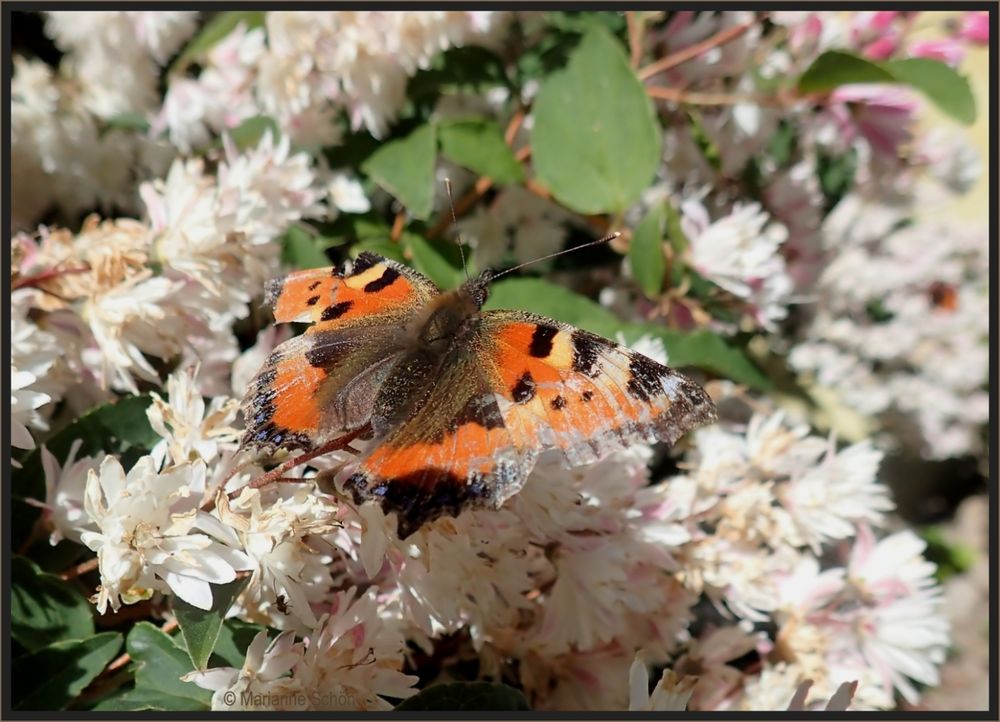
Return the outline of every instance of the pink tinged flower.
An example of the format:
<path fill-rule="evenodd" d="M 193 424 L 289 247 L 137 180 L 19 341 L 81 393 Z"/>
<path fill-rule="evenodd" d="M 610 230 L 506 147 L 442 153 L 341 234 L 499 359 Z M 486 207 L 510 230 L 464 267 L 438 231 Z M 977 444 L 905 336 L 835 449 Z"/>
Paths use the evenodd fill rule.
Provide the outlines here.
<path fill-rule="evenodd" d="M 82 438 L 73 442 L 65 462 L 62 466 L 54 455 L 43 445 L 40 450 L 45 477 L 46 498 L 44 502 L 29 498 L 26 502 L 43 510 L 42 520 L 51 531 L 50 542 L 53 546 L 65 537 L 80 544 L 80 532 L 85 529 L 93 529 L 93 525 L 86 514 L 84 507 L 84 494 L 89 471 L 99 468 L 104 455 L 76 457 L 82 444 Z"/>
<path fill-rule="evenodd" d="M 900 40 L 900 36 L 894 33 L 890 33 L 881 36 L 874 41 L 865 46 L 862 54 L 866 57 L 873 60 L 885 60 L 892 56 L 899 47 Z"/>
<path fill-rule="evenodd" d="M 909 56 L 939 60 L 953 67 L 957 66 L 964 60 L 966 51 L 960 39 L 956 38 L 945 38 L 947 39 L 917 41 L 910 44 L 908 50 Z"/>
<path fill-rule="evenodd" d="M 988 45 L 989 41 L 989 13 L 985 11 L 973 11 L 964 14 L 959 32 L 959 36 L 971 42 L 982 45 Z"/>
<path fill-rule="evenodd" d="M 295 702 L 304 703 L 305 697 L 296 681 L 287 675 L 301 659 L 302 645 L 294 642 L 294 632 L 284 632 L 269 643 L 267 632 L 263 631 L 257 634 L 247 649 L 245 660 L 241 669 L 226 667 L 191 672 L 180 678 L 184 681 L 192 682 L 204 689 L 213 691 L 212 710 L 233 711 L 251 709 L 275 710 L 274 701 L 281 700 L 286 701 L 287 705 L 281 705 L 281 709 L 291 709 L 301 706 Z M 263 701 L 266 706 L 262 706 L 257 700 Z"/>
<path fill-rule="evenodd" d="M 886 155 L 897 156 L 901 145 L 911 140 L 911 131 L 919 105 L 915 96 L 905 89 L 890 85 L 874 84 L 851 84 L 837 89 L 830 97 L 833 102 L 846 104 L 850 110 L 849 115 L 839 117 L 842 123 L 847 122 L 845 130 L 856 129 L 866 140 L 875 152 Z"/>

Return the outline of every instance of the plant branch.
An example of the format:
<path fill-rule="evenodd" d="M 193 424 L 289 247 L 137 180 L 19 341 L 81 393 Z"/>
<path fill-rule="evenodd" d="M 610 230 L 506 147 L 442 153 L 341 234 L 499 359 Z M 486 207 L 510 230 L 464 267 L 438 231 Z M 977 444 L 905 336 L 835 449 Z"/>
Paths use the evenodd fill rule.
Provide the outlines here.
<path fill-rule="evenodd" d="M 737 39 L 748 31 L 758 21 L 754 19 L 745 23 L 722 30 L 713 36 L 701 42 L 682 49 L 648 65 L 637 72 L 638 78 L 645 80 L 661 72 L 671 69 L 712 49 Z"/>

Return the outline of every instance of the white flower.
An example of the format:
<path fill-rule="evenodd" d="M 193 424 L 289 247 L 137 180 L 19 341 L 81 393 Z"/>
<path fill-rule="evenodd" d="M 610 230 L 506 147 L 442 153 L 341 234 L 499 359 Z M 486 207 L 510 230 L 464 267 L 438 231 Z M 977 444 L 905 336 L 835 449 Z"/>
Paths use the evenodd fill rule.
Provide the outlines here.
<path fill-rule="evenodd" d="M 335 173 L 327 185 L 331 205 L 339 211 L 350 213 L 367 213 L 371 206 L 360 183 L 353 177 L 345 173 Z"/>
<path fill-rule="evenodd" d="M 19 371 L 15 366 L 11 371 L 11 417 L 10 442 L 12 446 L 24 449 L 32 449 L 36 446 L 27 426 L 43 429 L 47 429 L 47 425 L 37 410 L 51 401 L 51 397 L 47 394 L 32 390 L 32 386 L 38 381 L 35 375 L 26 371 Z"/>
<path fill-rule="evenodd" d="M 629 711 L 685 711 L 698 678 L 692 676 L 678 677 L 672 670 L 664 669 L 651 694 L 648 688 L 648 670 L 644 657 L 641 652 L 636 655 L 630 671 L 629 680 L 630 690 Z"/>
<path fill-rule="evenodd" d="M 731 213 L 711 223 L 704 207 L 694 199 L 682 203 L 682 225 L 690 242 L 691 262 L 694 269 L 726 290 L 750 303 L 757 321 L 766 328 L 772 328 L 774 323 L 786 316 L 793 284 L 787 273 L 780 249 L 787 237 L 787 231 L 782 225 L 771 222 L 768 216 L 757 203 L 737 204 Z"/>
<path fill-rule="evenodd" d="M 875 543 L 870 532 L 863 527 L 853 548 L 847 571 L 848 577 L 869 602 L 871 608 L 860 614 L 854 626 L 865 657 L 871 666 L 883 676 L 887 690 L 893 686 L 912 704 L 920 698 L 909 678 L 931 687 L 940 683 L 937 668 L 943 662 L 949 639 L 949 624 L 941 612 L 942 591 L 934 579 L 935 566 L 921 557 L 926 544 L 910 531 L 898 532 Z"/>
<path fill-rule="evenodd" d="M 310 546 L 305 538 L 311 535 L 319 536 L 333 529 L 335 525 L 330 507 L 306 483 L 280 495 L 264 504 L 259 490 L 247 488 L 231 503 L 222 495 L 217 499 L 219 518 L 240 540 L 253 572 L 247 586 L 237 601 L 245 617 L 275 626 L 297 623 L 311 628 L 317 621 L 311 605 L 320 603 L 327 595 L 331 582 L 328 568 L 329 558 Z M 279 595 L 286 600 L 287 617 L 277 608 Z"/>
<path fill-rule="evenodd" d="M 201 461 L 175 466 L 157 473 L 155 461 L 149 456 L 141 457 L 127 475 L 116 458 L 109 456 L 103 459 L 99 472 L 89 470 L 85 496 L 85 510 L 99 531 L 86 531 L 81 536 L 82 542 L 98 555 L 101 582 L 96 599 L 98 611 L 103 615 L 108 606 L 117 611 L 123 602 L 130 603 L 149 596 L 153 590 L 164 586 L 185 601 L 201 609 L 210 609 L 213 600 L 211 584 L 224 584 L 235 580 L 237 571 L 251 567 L 245 554 L 237 549 L 238 541 L 234 532 L 209 514 L 198 510 L 205 488 L 205 464 Z"/>
<path fill-rule="evenodd" d="M 180 678 L 185 681 L 193 682 L 204 689 L 213 690 L 212 709 L 218 711 L 286 711 L 306 709 L 306 697 L 298 680 L 288 676 L 293 667 L 301 661 L 303 649 L 301 643 L 295 643 L 294 632 L 284 632 L 268 643 L 268 631 L 260 631 L 247 648 L 244 664 L 240 669 L 225 667 L 191 672 Z"/>
<path fill-rule="evenodd" d="M 356 599 L 354 588 L 334 598 L 329 615 L 325 615 L 309 638 L 305 653 L 295 669 L 294 676 L 309 696 L 314 711 L 347 710 L 389 710 L 392 706 L 382 697 L 405 698 L 414 694 L 417 677 L 402 674 L 404 639 L 399 627 L 380 612 L 374 587 Z"/>
<path fill-rule="evenodd" d="M 236 441 L 240 432 L 231 426 L 236 417 L 239 406 L 238 400 L 220 396 L 213 399 L 207 409 L 203 398 L 195 385 L 198 367 L 175 371 L 167 380 L 168 400 L 164 401 L 160 394 L 152 393 L 153 403 L 147 410 L 147 416 L 154 431 L 163 438 L 151 451 L 151 456 L 161 466 L 168 455 L 173 463 L 181 463 L 199 458 L 206 463 L 214 462 L 222 445 Z"/>
<path fill-rule="evenodd" d="M 102 451 L 95 456 L 76 457 L 83 440 L 78 438 L 72 444 L 65 462 L 62 466 L 52 453 L 43 445 L 41 449 L 42 464 L 45 475 L 46 496 L 44 503 L 29 499 L 28 503 L 43 508 L 43 521 L 51 528 L 50 542 L 53 546 L 65 538 L 81 544 L 81 531 L 95 529 L 85 510 L 85 490 L 90 471 L 98 469 L 105 455 Z"/>

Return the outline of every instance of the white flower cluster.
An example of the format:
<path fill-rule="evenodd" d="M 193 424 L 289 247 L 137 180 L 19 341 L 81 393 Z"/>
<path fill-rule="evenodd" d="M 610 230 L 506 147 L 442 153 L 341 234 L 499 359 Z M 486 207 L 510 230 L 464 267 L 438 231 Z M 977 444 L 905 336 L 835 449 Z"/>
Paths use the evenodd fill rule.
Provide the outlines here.
<path fill-rule="evenodd" d="M 156 126 L 168 130 L 171 142 L 183 151 L 205 144 L 211 136 L 232 128 L 248 117 L 263 114 L 273 117 L 298 146 L 313 149 L 334 144 L 338 138 L 337 114 L 346 113 L 352 129 L 365 128 L 377 137 L 383 135 L 404 104 L 407 80 L 442 51 L 469 43 L 486 44 L 504 23 L 504 13 L 461 11 L 391 12 L 368 11 L 274 11 L 267 13 L 265 27 L 248 28 L 244 23 L 212 50 L 198 78 L 173 78 Z"/>
<path fill-rule="evenodd" d="M 69 218 L 96 207 L 137 210 L 136 177 L 156 177 L 168 166 L 175 152 L 169 145 L 115 125 L 116 120 L 129 114 L 140 120 L 159 106 L 158 85 L 161 67 L 195 29 L 197 13 L 152 11 L 47 12 L 46 29 L 65 55 L 57 72 L 42 62 L 15 57 L 11 93 L 11 169 L 18 181 L 13 187 L 13 224 L 16 229 L 30 229 L 44 213 L 57 210 Z"/>
<path fill-rule="evenodd" d="M 825 221 L 822 233 L 832 256 L 818 278 L 810 321 L 790 355 L 792 365 L 813 374 L 818 385 L 834 389 L 843 401 L 864 414 L 879 419 L 887 433 L 887 443 L 903 444 L 932 459 L 978 453 L 983 447 L 989 412 L 988 379 L 988 345 L 989 245 L 984 231 L 927 223 L 905 224 L 908 217 L 887 203 L 857 195 L 848 195 Z"/>
<path fill-rule="evenodd" d="M 201 361 L 220 378 L 204 378 L 204 383 L 216 393 L 229 387 L 229 366 L 240 353 L 232 329 L 234 320 L 248 316 L 250 299 L 259 294 L 266 279 L 277 272 L 280 250 L 277 240 L 289 225 L 304 217 L 323 217 L 327 210 L 320 202 L 327 193 L 304 154 L 290 154 L 287 138 L 277 142 L 267 133 L 256 147 L 240 154 L 228 141 L 216 175 L 207 175 L 203 160 L 175 161 L 166 179 L 141 186 L 148 221 L 87 219 L 78 235 L 65 230 L 41 228 L 37 237 L 19 234 L 14 241 L 15 264 L 13 334 L 17 340 L 12 361 L 19 370 L 15 386 L 16 420 L 43 429 L 44 420 L 35 409 L 47 402 L 61 399 L 67 392 L 90 395 L 79 403 L 80 411 L 95 400 L 94 393 L 104 388 L 137 392 L 139 382 L 159 383 L 160 375 L 149 359 Z M 21 433 L 19 443 L 30 445 Z"/>
<path fill-rule="evenodd" d="M 406 82 L 448 48 L 500 43 L 509 12 L 271 11 L 256 26 L 251 15 L 196 60 L 198 72 L 162 74 L 199 22 L 196 12 L 47 13 L 45 29 L 65 55 L 58 72 L 36 60 L 15 59 L 12 100 L 15 234 L 12 250 L 11 444 L 38 451 L 46 485 L 38 531 L 88 548 L 101 580 L 92 599 L 101 614 L 166 596 L 209 610 L 221 584 L 244 582 L 227 615 L 278 631 L 256 635 L 241 667 L 198 670 L 183 678 L 209 690 L 216 710 L 386 710 L 431 682 L 447 681 L 456 667 L 521 688 L 535 709 L 663 710 L 890 709 L 898 696 L 914 705 L 920 685 L 934 685 L 950 639 L 939 588 L 919 537 L 889 520 L 894 506 L 878 470 L 891 441 L 936 459 L 981 452 L 988 413 L 987 360 L 988 245 L 984 233 L 934 226 L 916 213 L 932 185 L 963 192 L 976 176 L 976 159 L 913 136 L 914 95 L 871 86 L 841 88 L 820 108 L 800 99 L 784 107 L 745 100 L 804 68 L 824 49 L 848 47 L 878 59 L 881 37 L 906 38 L 901 14 L 772 13 L 766 34 L 757 14 L 675 12 L 646 24 L 646 49 L 659 58 L 747 25 L 741 35 L 647 80 L 647 87 L 721 96 L 690 116 L 678 104 L 664 106 L 664 159 L 657 182 L 627 216 L 667 200 L 686 241 L 662 249 L 686 282 L 639 300 L 636 284 L 609 276 L 600 299 L 629 321 L 666 317 L 671 327 L 764 335 L 798 373 L 880 423 L 883 435 L 846 445 L 726 381 L 708 384 L 723 420 L 694 433 L 669 456 L 643 444 L 571 470 L 551 451 L 541 457 L 524 488 L 498 511 L 471 510 L 427 524 L 404 540 L 378 504 L 354 505 L 337 485 L 357 463 L 353 453 L 337 452 L 257 489 L 264 468 L 238 451 L 240 398 L 268 355 L 292 330 L 261 325 L 252 312 L 266 279 L 281 273 L 281 238 L 293 224 L 372 209 L 352 170 L 328 168 L 322 150 L 338 146 L 343 123 L 383 137 L 406 103 Z M 530 184 L 501 187 L 467 217 L 464 228 L 481 265 L 538 257 L 562 247 L 569 227 L 594 221 L 569 212 Z M 146 416 L 157 441 L 135 462 L 73 443 L 63 458 L 44 447 L 49 435 L 99 402 L 142 392 L 152 395 Z M 831 154 L 851 155 L 855 182 L 831 204 L 819 168 Z M 241 148 L 228 132 L 254 116 L 269 116 L 278 129 Z M 781 163 L 770 158 L 780 122 L 796 126 L 795 147 Z M 124 113 L 152 120 L 149 135 L 115 127 Z M 78 222 L 82 213 L 113 206 L 135 216 Z M 665 363 L 664 344 L 645 337 L 634 346 Z M 59 218 L 66 228 L 37 226 L 40 218 Z M 529 129 L 531 87 L 522 92 Z"/>

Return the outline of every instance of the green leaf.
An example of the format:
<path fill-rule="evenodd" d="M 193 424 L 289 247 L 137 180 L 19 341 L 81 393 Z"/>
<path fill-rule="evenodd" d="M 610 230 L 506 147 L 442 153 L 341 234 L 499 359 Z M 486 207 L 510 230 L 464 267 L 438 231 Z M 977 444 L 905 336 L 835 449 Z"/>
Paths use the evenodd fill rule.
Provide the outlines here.
<path fill-rule="evenodd" d="M 45 573 L 31 561 L 16 555 L 11 562 L 11 594 L 10 599 L 11 635 L 17 642 L 32 652 L 61 641 L 86 639 L 93 636 L 95 632 L 91 606 L 76 588 L 54 575 Z"/>
<path fill-rule="evenodd" d="M 651 209 L 637 227 L 633 235 L 628 254 L 632 275 L 647 297 L 654 298 L 658 296 L 662 289 L 666 264 L 663 248 L 663 233 L 666 220 L 665 203 L 661 203 Z"/>
<path fill-rule="evenodd" d="M 609 338 L 614 338 L 615 333 L 626 326 L 612 312 L 590 299 L 546 280 L 534 278 L 514 278 L 497 282 L 490 287 L 490 296 L 483 309 L 518 309 L 540 314 L 582 328 Z"/>
<path fill-rule="evenodd" d="M 678 211 L 671 203 L 667 202 L 664 206 L 666 216 L 665 227 L 667 237 L 676 254 L 683 254 L 690 246 L 690 242 L 685 233 L 681 224 L 681 215 Z"/>
<path fill-rule="evenodd" d="M 305 269 L 330 266 L 331 262 L 323 250 L 339 244 L 339 239 L 325 238 L 314 233 L 300 224 L 295 224 L 289 228 L 282 240 L 282 252 L 281 257 L 282 263 L 296 269 Z"/>
<path fill-rule="evenodd" d="M 406 91 L 406 98 L 431 110 L 439 97 L 446 93 L 467 93 L 482 95 L 490 88 L 512 86 L 505 70 L 503 59 L 491 51 L 482 47 L 470 45 L 452 48 L 435 55 L 429 68 L 420 70 L 409 80 Z"/>
<path fill-rule="evenodd" d="M 202 60 L 215 45 L 233 31 L 242 21 L 246 26 L 247 30 L 262 26 L 265 19 L 265 11 L 231 11 L 218 13 L 214 18 L 205 25 L 199 33 L 186 47 L 171 66 L 170 73 L 176 73 L 183 72 L 190 63 Z"/>
<path fill-rule="evenodd" d="M 465 279 L 465 272 L 459 263 L 457 264 L 448 259 L 447 254 L 458 254 L 457 246 L 453 241 L 441 240 L 430 241 L 418 234 L 406 232 L 401 239 L 404 246 L 412 257 L 412 266 L 433 281 L 441 288 L 446 290 L 458 287 Z"/>
<path fill-rule="evenodd" d="M 246 651 L 253 639 L 258 633 L 267 629 L 262 625 L 245 622 L 234 618 L 224 620 L 212 656 L 210 667 L 225 666 L 239 668 L 244 664 Z"/>
<path fill-rule="evenodd" d="M 797 84 L 799 92 L 824 92 L 832 90 L 843 85 L 858 83 L 893 83 L 896 79 L 892 73 L 880 65 L 843 51 L 826 51 L 816 58 L 800 77 Z"/>
<path fill-rule="evenodd" d="M 633 343 L 642 336 L 648 334 L 661 339 L 667 352 L 670 367 L 696 367 L 759 390 L 768 390 L 771 386 L 769 381 L 741 349 L 731 346 L 719 335 L 707 329 L 688 331 L 670 329 L 647 323 L 628 324 L 623 330 L 623 336 L 628 343 Z"/>
<path fill-rule="evenodd" d="M 173 609 L 191 661 L 195 668 L 201 670 L 205 669 L 219 637 L 225 615 L 235 599 L 249 581 L 249 576 L 224 585 L 212 585 L 213 602 L 211 610 L 203 610 L 193 606 L 178 597 L 174 599 Z"/>
<path fill-rule="evenodd" d="M 501 129 L 494 121 L 481 118 L 470 118 L 445 122 L 439 125 L 438 131 L 442 154 L 454 163 L 488 177 L 500 184 L 519 183 L 523 181 L 524 175 L 522 167 L 505 141 Z"/>
<path fill-rule="evenodd" d="M 399 200 L 415 218 L 426 219 L 432 211 L 434 194 L 436 142 L 436 131 L 433 124 L 423 124 L 406 137 L 386 143 L 363 163 L 362 170 L 380 186 Z"/>
<path fill-rule="evenodd" d="M 149 120 L 142 114 L 134 111 L 121 113 L 107 118 L 104 122 L 105 129 L 115 129 L 130 130 L 142 132 L 147 132 L 150 127 Z"/>
<path fill-rule="evenodd" d="M 188 711 L 209 709 L 212 693 L 190 682 L 181 681 L 180 677 L 194 670 L 188 654 L 177 646 L 171 638 L 149 622 L 142 621 L 133 627 L 126 641 L 126 649 L 136 664 L 135 687 L 136 699 L 140 698 L 146 702 L 154 699 L 161 709 Z"/>
<path fill-rule="evenodd" d="M 522 693 L 515 688 L 502 684 L 483 682 L 456 682 L 431 686 L 397 705 L 395 709 L 399 711 L 425 710 L 430 711 L 475 711 L 486 710 L 509 711 L 523 711 L 530 710 L 530 706 Z"/>
<path fill-rule="evenodd" d="M 542 83 L 535 100 L 532 140 L 533 163 L 539 178 L 560 202 L 577 212 L 591 214 L 623 211 L 635 201 L 652 180 L 660 160 L 662 134 L 655 117 L 652 103 L 631 68 L 620 44 L 601 26 L 593 26 L 572 53 L 566 68 L 553 74 Z"/>
<path fill-rule="evenodd" d="M 976 106 L 975 97 L 968 79 L 946 64 L 938 60 L 926 58 L 909 58 L 889 61 L 884 64 L 897 80 L 921 92 L 942 111 L 961 123 L 971 125 L 976 119 Z"/>
<path fill-rule="evenodd" d="M 14 710 L 53 710 L 62 709 L 88 686 L 114 658 L 121 647 L 122 637 L 118 632 L 105 632 L 83 640 L 74 640 L 59 642 L 17 659 L 16 664 L 12 664 L 12 683 Z"/>
<path fill-rule="evenodd" d="M 229 131 L 229 136 L 237 147 L 241 150 L 256 147 L 267 132 L 271 133 L 273 139 L 276 143 L 280 137 L 280 131 L 275 120 L 267 116 L 257 115 L 245 119 L 236 127 Z"/>

